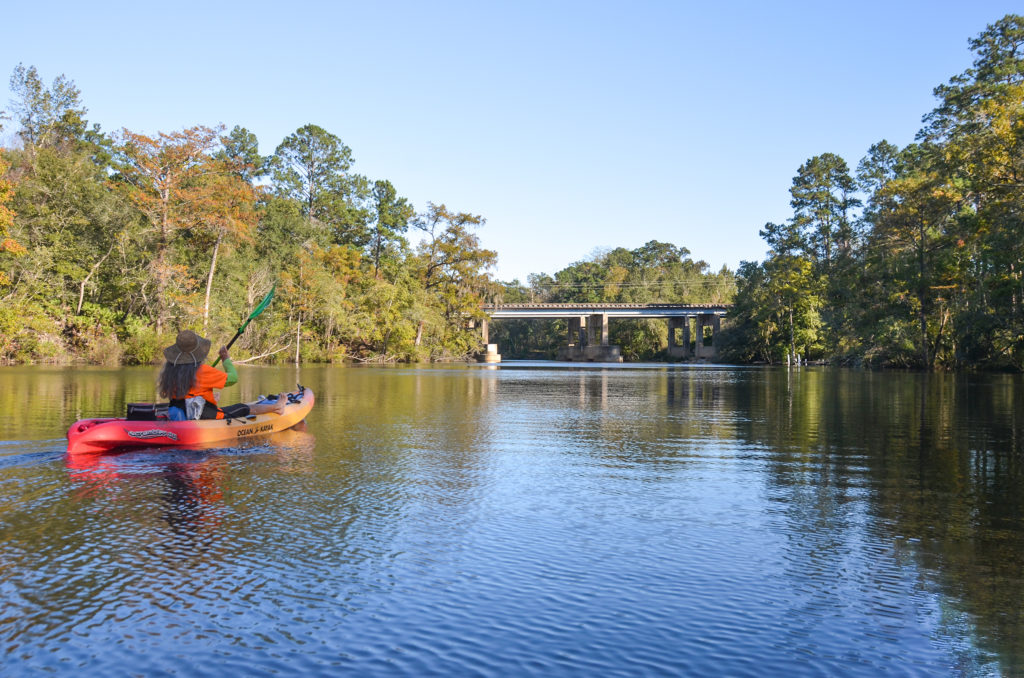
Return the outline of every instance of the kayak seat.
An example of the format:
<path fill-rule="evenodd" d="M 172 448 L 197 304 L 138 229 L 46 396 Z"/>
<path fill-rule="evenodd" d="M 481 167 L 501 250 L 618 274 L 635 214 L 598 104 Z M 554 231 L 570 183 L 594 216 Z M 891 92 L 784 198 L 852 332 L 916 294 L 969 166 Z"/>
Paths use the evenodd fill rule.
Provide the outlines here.
<path fill-rule="evenodd" d="M 126 419 L 130 421 L 146 421 L 167 420 L 167 414 L 168 404 L 164 403 L 128 403 L 126 407 Z"/>

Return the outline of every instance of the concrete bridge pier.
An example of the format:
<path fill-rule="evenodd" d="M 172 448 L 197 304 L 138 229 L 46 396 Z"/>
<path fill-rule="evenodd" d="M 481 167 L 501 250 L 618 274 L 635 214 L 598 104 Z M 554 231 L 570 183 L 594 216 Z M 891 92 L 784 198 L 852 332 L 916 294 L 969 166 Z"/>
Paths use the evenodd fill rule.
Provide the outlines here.
<path fill-rule="evenodd" d="M 720 316 L 713 314 L 697 314 L 690 316 L 668 318 L 668 356 L 673 359 L 686 360 L 692 358 L 696 360 L 713 360 L 717 358 L 720 328 Z M 705 346 L 705 328 L 710 328 L 711 344 Z M 693 350 L 690 346 L 691 340 L 690 330 L 691 317 L 694 323 Z"/>
<path fill-rule="evenodd" d="M 568 319 L 568 332 L 567 347 L 572 348 L 578 347 L 585 343 L 585 338 L 583 332 L 585 328 L 585 319 L 578 317 L 572 317 Z"/>
<path fill-rule="evenodd" d="M 567 344 L 559 349 L 557 359 L 563 361 L 622 362 L 621 347 L 609 345 L 608 313 L 603 313 L 574 317 L 569 317 L 568 322 L 568 339 Z"/>
<path fill-rule="evenodd" d="M 497 344 L 489 343 L 489 323 L 487 317 L 480 321 L 480 326 L 482 339 L 485 349 L 483 353 L 477 356 L 478 362 L 493 363 L 501 362 L 501 356 L 498 352 Z"/>
<path fill-rule="evenodd" d="M 717 315 L 707 314 L 700 314 L 696 316 L 696 337 L 694 357 L 699 360 L 713 360 L 717 358 L 718 338 L 720 330 L 720 319 Z M 705 327 L 710 327 L 711 345 L 705 345 Z"/>
<path fill-rule="evenodd" d="M 690 320 L 688 316 L 672 317 L 668 318 L 668 357 L 678 359 L 688 359 L 691 353 L 690 348 Z M 677 332 L 681 334 L 681 339 L 678 335 Z"/>
<path fill-rule="evenodd" d="M 619 346 L 610 345 L 609 336 L 609 322 L 607 313 L 591 314 L 587 320 L 588 338 L 588 343 L 583 352 L 583 360 L 594 362 L 622 362 L 621 350 Z"/>
<path fill-rule="evenodd" d="M 583 351 L 588 342 L 588 332 L 586 316 L 574 316 L 568 318 L 568 328 L 566 344 L 560 347 L 557 354 L 556 359 L 560 361 L 578 361 L 583 360 Z"/>
<path fill-rule="evenodd" d="M 698 360 L 704 359 L 707 357 L 704 344 L 704 336 L 705 318 L 702 314 L 695 316 L 695 327 L 694 358 Z"/>

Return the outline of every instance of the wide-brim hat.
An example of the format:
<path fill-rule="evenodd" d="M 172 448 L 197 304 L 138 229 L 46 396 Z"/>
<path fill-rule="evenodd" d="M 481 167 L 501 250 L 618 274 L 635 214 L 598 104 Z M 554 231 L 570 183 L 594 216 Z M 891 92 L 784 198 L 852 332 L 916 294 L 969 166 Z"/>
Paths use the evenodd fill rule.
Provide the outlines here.
<path fill-rule="evenodd" d="M 204 362 L 211 347 L 211 341 L 204 338 L 190 330 L 183 330 L 178 333 L 175 344 L 164 349 L 164 355 L 167 361 L 175 365 L 200 363 Z"/>

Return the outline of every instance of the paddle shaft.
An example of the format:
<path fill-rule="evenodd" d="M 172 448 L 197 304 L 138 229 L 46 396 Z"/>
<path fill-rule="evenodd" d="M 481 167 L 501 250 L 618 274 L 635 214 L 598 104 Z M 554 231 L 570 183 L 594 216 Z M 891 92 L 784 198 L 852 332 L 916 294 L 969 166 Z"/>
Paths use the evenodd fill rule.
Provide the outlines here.
<path fill-rule="evenodd" d="M 230 349 L 237 339 L 241 336 L 251 320 L 251 317 L 236 333 L 227 345 L 225 349 Z M 213 362 L 212 366 L 216 366 L 220 360 L 220 356 Z"/>

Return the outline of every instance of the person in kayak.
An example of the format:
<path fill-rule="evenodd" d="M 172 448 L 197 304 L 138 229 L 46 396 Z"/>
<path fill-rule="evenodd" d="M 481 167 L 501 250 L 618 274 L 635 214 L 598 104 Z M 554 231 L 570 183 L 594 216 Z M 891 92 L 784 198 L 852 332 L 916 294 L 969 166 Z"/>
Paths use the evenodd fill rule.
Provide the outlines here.
<path fill-rule="evenodd" d="M 223 371 L 204 363 L 212 343 L 189 329 L 178 332 L 175 343 L 164 350 L 165 361 L 158 378 L 158 388 L 160 396 L 169 400 L 168 417 L 173 420 L 243 418 L 247 416 L 272 412 L 283 413 L 287 400 L 284 394 L 279 395 L 276 401 L 268 403 L 241 403 L 219 408 L 214 391 L 237 383 L 238 375 L 225 347 L 219 348 L 219 355 L 224 367 Z"/>

